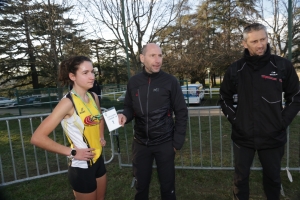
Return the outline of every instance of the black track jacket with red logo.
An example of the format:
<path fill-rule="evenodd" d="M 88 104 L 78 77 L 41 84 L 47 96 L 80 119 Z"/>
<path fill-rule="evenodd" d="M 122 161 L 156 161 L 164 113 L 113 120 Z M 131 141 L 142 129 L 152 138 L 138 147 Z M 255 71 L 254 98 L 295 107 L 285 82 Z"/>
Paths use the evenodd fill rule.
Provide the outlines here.
<path fill-rule="evenodd" d="M 300 109 L 299 79 L 291 62 L 286 59 L 277 56 L 277 59 L 284 59 L 284 64 L 286 72 L 284 81 L 280 75 L 278 69 L 271 59 L 266 65 L 261 67 L 255 66 L 249 66 L 246 62 L 240 63 L 237 65 L 237 73 L 238 83 L 236 86 L 231 79 L 231 67 L 228 68 L 220 88 L 220 104 L 223 112 L 232 125 L 232 133 L 231 137 L 234 143 L 247 147 L 257 149 L 265 149 L 278 147 L 284 145 L 287 140 L 286 128 L 288 127 Z M 236 107 L 234 106 L 233 95 L 238 93 L 238 103 Z M 285 106 L 282 106 L 282 92 L 284 92 Z"/>
<path fill-rule="evenodd" d="M 181 88 L 178 81 L 175 77 L 160 70 L 158 73 L 148 74 L 143 68 L 143 72 L 131 77 L 127 85 L 127 89 L 124 104 L 124 109 L 123 113 L 127 118 L 127 124 L 135 117 L 134 134 L 134 138 L 138 143 L 149 146 L 157 145 L 169 141 L 173 140 L 173 147 L 180 150 L 185 140 L 187 121 L 187 109 Z M 173 111 L 175 116 L 175 121 L 173 118 Z"/>

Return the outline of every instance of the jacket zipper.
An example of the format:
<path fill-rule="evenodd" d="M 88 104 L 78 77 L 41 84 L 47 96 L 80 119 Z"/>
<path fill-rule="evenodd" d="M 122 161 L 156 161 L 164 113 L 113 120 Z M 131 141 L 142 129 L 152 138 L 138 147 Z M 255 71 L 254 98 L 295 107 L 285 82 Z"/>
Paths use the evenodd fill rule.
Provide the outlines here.
<path fill-rule="evenodd" d="M 141 102 L 139 89 L 138 88 L 136 95 L 137 96 L 139 101 L 140 107 L 142 114 L 144 114 Z"/>
<path fill-rule="evenodd" d="M 149 129 L 149 123 L 148 125 L 149 119 L 148 121 L 149 117 L 148 115 L 149 111 L 148 105 L 149 99 L 149 89 L 150 87 L 151 79 L 152 78 L 148 77 L 148 88 L 147 93 L 146 106 L 147 118 L 146 116 L 147 122 L 146 121 L 147 127 L 146 131 L 147 135 L 147 140 L 146 145 L 148 144 L 149 138 L 149 132 L 147 131 L 149 131 L 148 127 Z"/>

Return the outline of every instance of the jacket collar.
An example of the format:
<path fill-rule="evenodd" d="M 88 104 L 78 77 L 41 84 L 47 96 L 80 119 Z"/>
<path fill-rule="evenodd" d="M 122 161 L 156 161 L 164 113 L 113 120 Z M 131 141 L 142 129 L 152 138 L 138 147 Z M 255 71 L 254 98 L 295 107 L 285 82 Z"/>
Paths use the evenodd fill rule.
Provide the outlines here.
<path fill-rule="evenodd" d="M 151 74 L 146 71 L 144 65 L 143 67 L 143 71 L 142 72 L 145 76 L 150 78 L 154 78 L 158 76 L 159 76 L 159 73 L 160 75 L 162 71 L 160 70 L 159 72 L 155 73 L 153 73 Z"/>
<path fill-rule="evenodd" d="M 247 65 L 255 70 L 258 70 L 262 68 L 267 65 L 270 61 L 271 53 L 270 49 L 270 45 L 268 43 L 267 45 L 267 49 L 264 55 L 260 56 L 250 56 L 249 51 L 250 50 L 246 49 L 244 51 L 244 57 L 247 64 Z"/>

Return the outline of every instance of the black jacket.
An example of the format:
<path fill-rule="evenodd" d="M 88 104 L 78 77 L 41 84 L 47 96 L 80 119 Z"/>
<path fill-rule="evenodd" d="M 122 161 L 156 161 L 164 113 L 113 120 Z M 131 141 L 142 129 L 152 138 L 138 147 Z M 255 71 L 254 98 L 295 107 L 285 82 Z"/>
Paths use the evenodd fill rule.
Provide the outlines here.
<path fill-rule="evenodd" d="M 187 123 L 187 109 L 180 85 L 175 77 L 162 71 L 152 74 L 147 74 L 144 68 L 142 73 L 137 74 L 130 79 L 127 86 L 127 90 L 124 102 L 124 109 L 123 113 L 127 118 L 127 124 L 135 117 L 134 134 L 134 139 L 141 144 L 149 146 L 156 145 L 172 140 L 173 140 L 173 147 L 180 149 L 184 143 Z M 173 117 L 173 111 L 175 116 L 175 124 Z"/>
<path fill-rule="evenodd" d="M 232 125 L 232 133 L 231 137 L 234 142 L 243 146 L 256 149 L 263 149 L 279 147 L 285 144 L 287 140 L 286 129 L 297 114 L 300 109 L 299 79 L 291 62 L 286 59 L 277 56 L 277 59 L 283 59 L 285 67 L 285 78 L 283 81 L 279 71 L 274 62 L 270 53 L 270 47 L 263 56 L 250 56 L 247 48 L 244 53 L 244 59 L 237 61 L 237 73 L 238 83 L 236 86 L 231 79 L 231 67 L 228 68 L 220 88 L 220 104 L 223 112 Z M 238 93 L 238 100 L 237 107 L 234 108 L 233 95 Z M 285 106 L 282 106 L 282 92 L 284 92 Z"/>

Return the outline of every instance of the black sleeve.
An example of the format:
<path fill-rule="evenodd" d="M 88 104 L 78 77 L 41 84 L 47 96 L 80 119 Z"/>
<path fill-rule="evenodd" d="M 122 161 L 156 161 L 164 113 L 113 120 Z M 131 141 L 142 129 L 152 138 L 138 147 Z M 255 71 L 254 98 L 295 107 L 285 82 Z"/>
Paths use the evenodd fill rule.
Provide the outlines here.
<path fill-rule="evenodd" d="M 283 81 L 283 90 L 284 94 L 285 104 L 284 108 L 282 112 L 283 122 L 283 123 L 286 129 L 290 124 L 299 111 L 300 109 L 300 98 L 299 83 L 299 79 L 294 67 L 293 67 L 291 62 L 287 60 L 286 63 L 285 67 L 286 73 L 286 77 Z"/>
<path fill-rule="evenodd" d="M 231 70 L 232 64 L 227 70 L 224 77 L 222 84 L 221 82 L 220 91 L 220 96 L 219 103 L 221 107 L 223 113 L 227 118 L 231 124 L 233 124 L 235 120 L 236 116 L 236 109 L 234 106 L 234 104 L 233 95 L 238 93 L 237 92 L 236 86 L 233 82 L 231 78 Z"/>
<path fill-rule="evenodd" d="M 130 94 L 131 92 L 129 88 L 129 82 L 127 85 L 127 88 L 124 101 L 124 108 L 122 114 L 126 116 L 127 119 L 126 124 L 133 120 L 134 113 L 132 103 L 131 94 Z"/>
<path fill-rule="evenodd" d="M 173 147 L 178 150 L 181 149 L 184 143 L 185 139 L 187 123 L 188 115 L 187 107 L 184 98 L 179 82 L 175 79 L 171 93 L 171 96 L 172 108 L 174 112 L 175 118 L 175 126 L 173 140 Z"/>

